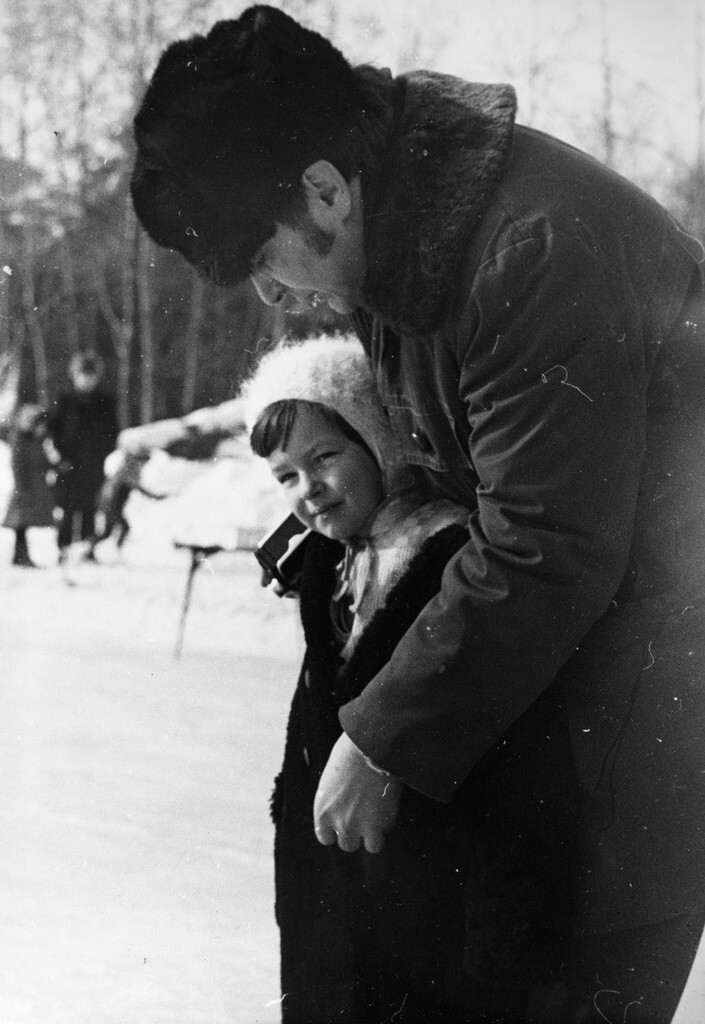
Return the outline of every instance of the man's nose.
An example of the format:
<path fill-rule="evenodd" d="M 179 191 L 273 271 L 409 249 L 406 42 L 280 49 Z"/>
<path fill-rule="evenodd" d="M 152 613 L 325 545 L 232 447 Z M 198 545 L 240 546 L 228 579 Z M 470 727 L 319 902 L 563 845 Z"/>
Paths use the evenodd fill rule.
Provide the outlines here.
<path fill-rule="evenodd" d="M 271 306 L 276 305 L 282 301 L 286 288 L 267 274 L 253 273 L 250 278 L 260 298 L 266 305 Z"/>

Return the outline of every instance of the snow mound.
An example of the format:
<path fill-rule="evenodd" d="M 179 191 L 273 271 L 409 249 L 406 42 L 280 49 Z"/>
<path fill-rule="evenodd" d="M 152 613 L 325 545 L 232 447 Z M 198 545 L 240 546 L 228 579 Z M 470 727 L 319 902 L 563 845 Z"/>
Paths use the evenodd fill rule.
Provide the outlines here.
<path fill-rule="evenodd" d="M 261 535 L 288 513 L 279 486 L 273 478 L 266 463 L 252 455 L 249 459 L 229 458 L 218 460 L 195 477 L 171 503 L 172 523 L 172 539 L 180 544 L 199 545 L 217 545 L 225 549 L 252 548 Z"/>

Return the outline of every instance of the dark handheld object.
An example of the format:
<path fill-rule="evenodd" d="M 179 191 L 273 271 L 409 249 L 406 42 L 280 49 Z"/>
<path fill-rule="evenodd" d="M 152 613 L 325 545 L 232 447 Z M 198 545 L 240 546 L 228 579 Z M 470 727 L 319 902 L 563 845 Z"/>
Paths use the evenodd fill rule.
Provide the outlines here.
<path fill-rule="evenodd" d="M 311 533 L 310 528 L 306 528 L 295 515 L 291 514 L 266 534 L 254 549 L 255 556 L 266 573 L 289 591 L 296 590 L 300 579 L 307 540 Z"/>

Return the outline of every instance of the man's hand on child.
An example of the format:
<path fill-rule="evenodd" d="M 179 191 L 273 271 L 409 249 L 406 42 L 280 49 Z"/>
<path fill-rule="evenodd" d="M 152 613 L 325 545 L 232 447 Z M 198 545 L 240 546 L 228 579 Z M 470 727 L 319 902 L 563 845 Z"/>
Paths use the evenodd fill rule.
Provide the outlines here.
<path fill-rule="evenodd" d="M 393 828 L 397 818 L 403 783 L 394 777 L 383 773 L 370 766 L 365 757 L 344 732 L 334 746 L 322 775 L 314 802 L 314 829 L 316 837 L 322 845 L 336 844 L 346 852 L 354 852 L 363 843 L 366 850 L 371 853 L 379 852 L 385 844 L 385 834 Z"/>

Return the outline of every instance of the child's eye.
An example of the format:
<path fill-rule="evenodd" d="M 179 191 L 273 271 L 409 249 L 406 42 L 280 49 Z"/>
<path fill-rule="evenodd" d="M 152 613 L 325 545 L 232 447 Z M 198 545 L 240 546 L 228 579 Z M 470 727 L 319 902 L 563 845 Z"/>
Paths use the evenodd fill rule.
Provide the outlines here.
<path fill-rule="evenodd" d="M 322 462 L 326 461 L 329 459 L 333 458 L 338 454 L 338 450 L 327 450 L 320 453 L 317 457 L 317 461 Z"/>
<path fill-rule="evenodd" d="M 295 475 L 293 472 L 288 472 L 281 474 L 277 474 L 276 477 L 278 483 L 285 486 L 293 482 Z"/>

